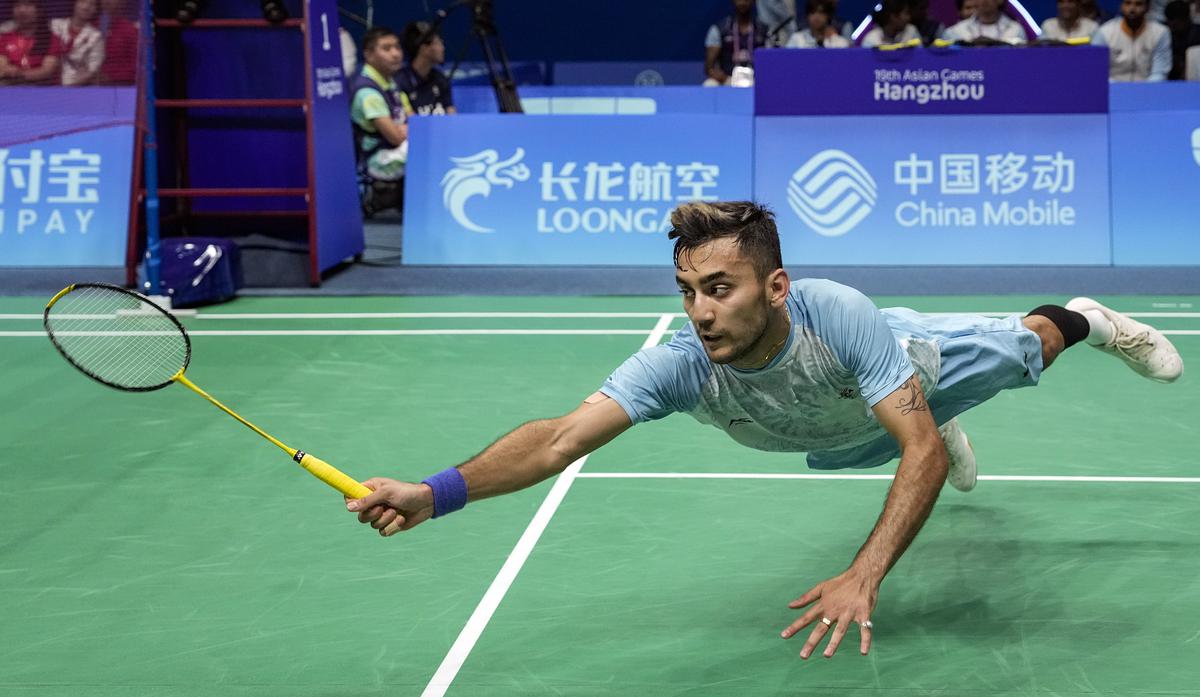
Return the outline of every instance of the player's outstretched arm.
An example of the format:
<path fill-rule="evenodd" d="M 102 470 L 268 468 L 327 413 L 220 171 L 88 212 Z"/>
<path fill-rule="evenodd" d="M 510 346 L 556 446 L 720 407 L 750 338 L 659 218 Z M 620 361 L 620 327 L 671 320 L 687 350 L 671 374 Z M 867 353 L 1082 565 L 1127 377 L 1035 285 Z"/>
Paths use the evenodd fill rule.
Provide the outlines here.
<path fill-rule="evenodd" d="M 819 619 L 799 654 L 806 659 L 832 627 L 833 633 L 823 655 L 833 656 L 850 625 L 857 622 L 860 628 L 860 653 L 867 654 L 871 641 L 871 616 L 883 578 L 907 548 L 926 520 L 946 479 L 948 466 L 945 450 L 918 379 L 914 376 L 874 407 L 875 415 L 901 446 L 901 460 L 881 514 L 867 541 L 859 551 L 849 569 L 838 576 L 818 584 L 788 606 L 794 609 L 809 606 L 802 616 L 783 631 L 782 636 L 787 639 Z"/>
<path fill-rule="evenodd" d="M 526 423 L 501 438 L 470 460 L 417 484 L 382 478 L 373 478 L 363 482 L 373 492 L 362 499 L 347 501 L 347 509 L 358 514 L 360 522 L 371 524 L 383 537 L 407 530 L 432 517 L 457 510 L 454 499 L 466 503 L 523 489 L 562 472 L 571 463 L 605 444 L 630 427 L 632 423 L 623 409 L 612 399 L 597 392 L 573 412 L 561 417 Z"/>

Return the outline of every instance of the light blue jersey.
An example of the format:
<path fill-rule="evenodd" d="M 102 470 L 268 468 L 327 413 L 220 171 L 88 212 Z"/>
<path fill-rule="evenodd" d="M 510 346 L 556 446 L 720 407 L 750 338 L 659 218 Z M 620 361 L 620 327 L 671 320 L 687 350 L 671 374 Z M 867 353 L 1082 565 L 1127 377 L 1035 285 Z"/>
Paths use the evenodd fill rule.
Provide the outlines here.
<path fill-rule="evenodd" d="M 690 322 L 669 343 L 644 349 L 625 361 L 608 379 L 600 390 L 618 403 L 635 424 L 681 411 L 723 430 L 740 443 L 759 450 L 808 452 L 813 467 L 874 466 L 896 456 L 895 444 L 870 409 L 916 373 L 939 424 L 1007 388 L 1036 384 L 1041 368 L 1040 340 L 1015 317 L 1002 320 L 963 315 L 937 318 L 902 308 L 879 310 L 864 294 L 829 280 L 807 279 L 792 283 L 787 303 L 793 326 L 784 348 L 765 368 L 750 371 L 710 362 Z M 849 459 L 836 457 L 838 453 L 854 455 Z"/>

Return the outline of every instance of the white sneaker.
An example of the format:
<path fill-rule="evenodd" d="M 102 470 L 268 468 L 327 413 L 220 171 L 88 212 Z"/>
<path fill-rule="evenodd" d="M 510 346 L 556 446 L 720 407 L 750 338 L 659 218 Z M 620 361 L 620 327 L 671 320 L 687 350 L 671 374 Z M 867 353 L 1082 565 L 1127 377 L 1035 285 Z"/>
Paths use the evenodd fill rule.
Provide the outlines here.
<path fill-rule="evenodd" d="M 1137 373 L 1153 380 L 1166 383 L 1175 381 L 1183 372 L 1183 361 L 1177 350 L 1161 332 L 1154 328 L 1108 308 L 1093 300 L 1085 297 L 1077 297 L 1067 303 L 1065 308 L 1078 312 L 1097 310 L 1113 324 L 1113 340 L 1109 343 L 1094 347 L 1118 357 Z"/>
<path fill-rule="evenodd" d="M 973 489 L 977 481 L 977 468 L 975 454 L 965 433 L 954 418 L 938 429 L 946 449 L 949 466 L 947 480 L 955 489 L 965 492 Z"/>

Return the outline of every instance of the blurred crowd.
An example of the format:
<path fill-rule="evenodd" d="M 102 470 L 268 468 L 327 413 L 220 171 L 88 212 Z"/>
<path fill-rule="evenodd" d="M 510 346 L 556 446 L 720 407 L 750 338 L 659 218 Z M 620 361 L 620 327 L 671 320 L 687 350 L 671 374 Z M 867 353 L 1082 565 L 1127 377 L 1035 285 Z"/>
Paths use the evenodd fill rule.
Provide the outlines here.
<path fill-rule="evenodd" d="M 135 21 L 136 11 L 129 0 L 0 0 L 0 85 L 130 85 L 136 82 L 138 62 L 138 27 Z"/>

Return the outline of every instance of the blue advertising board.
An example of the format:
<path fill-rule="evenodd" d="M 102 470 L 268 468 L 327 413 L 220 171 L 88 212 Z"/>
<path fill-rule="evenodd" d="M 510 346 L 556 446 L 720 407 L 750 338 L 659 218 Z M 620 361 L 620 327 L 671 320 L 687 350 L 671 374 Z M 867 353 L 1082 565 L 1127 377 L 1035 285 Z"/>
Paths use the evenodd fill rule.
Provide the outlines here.
<path fill-rule="evenodd" d="M 916 48 L 891 51 L 852 49 L 833 51 L 785 49 L 763 49 L 755 52 L 755 111 L 756 115 L 909 114 L 985 114 L 1106 113 L 1108 108 L 1108 50 L 1100 47 L 1047 47 L 1034 50 L 1023 48 L 928 49 Z"/>
<path fill-rule="evenodd" d="M 794 264 L 858 264 L 891 265 L 1109 264 L 1108 160 L 1105 115 L 1029 116 L 819 117 L 773 117 L 756 119 L 755 196 L 776 208 L 785 261 Z"/>
<path fill-rule="evenodd" d="M 1113 263 L 1120 265 L 1200 265 L 1200 83 L 1177 83 L 1173 84 L 1113 86 L 1120 95 L 1110 116 Z"/>
<path fill-rule="evenodd" d="M 134 128 L 126 124 L 41 139 L 0 148 L 0 266 L 120 266 L 125 262 Z"/>
<path fill-rule="evenodd" d="M 685 87 L 577 86 L 531 86 L 518 89 L 525 114 L 574 114 L 647 115 L 671 113 L 753 114 L 753 89 L 718 89 L 693 86 Z M 460 113 L 499 113 L 493 87 L 466 86 L 462 87 L 455 85 L 453 92 L 455 103 Z"/>
<path fill-rule="evenodd" d="M 310 223 L 312 234 L 309 241 L 316 244 L 316 255 L 309 254 L 317 265 L 312 274 L 315 281 L 318 273 L 364 251 L 365 243 L 357 185 L 354 177 L 355 165 L 353 148 L 348 129 L 349 102 L 346 93 L 338 34 L 338 12 L 335 0 L 310 0 L 307 16 L 311 26 L 306 34 L 311 62 L 310 89 L 312 127 L 309 131 L 310 171 L 315 199 L 312 203 L 315 221 Z"/>
<path fill-rule="evenodd" d="M 697 86 L 705 79 L 704 61 L 599 61 L 579 62 L 570 61 L 553 63 L 554 85 L 567 85 L 660 86 L 664 85 Z"/>
<path fill-rule="evenodd" d="M 527 264 L 602 265 L 669 265 L 672 245 L 666 237 L 671 209 L 688 200 L 746 199 L 751 196 L 752 127 L 750 117 L 705 115 L 630 116 L 626 117 L 574 116 L 460 115 L 456 117 L 417 117 L 410 121 L 411 146 L 407 168 L 403 255 L 406 264 L 522 265 Z"/>
<path fill-rule="evenodd" d="M 0 87 L 0 220 L 0 266 L 121 266 L 125 259 L 137 90 L 131 87 Z"/>

